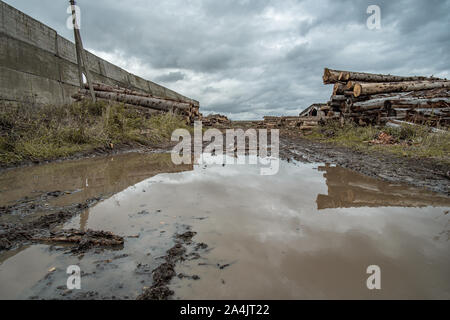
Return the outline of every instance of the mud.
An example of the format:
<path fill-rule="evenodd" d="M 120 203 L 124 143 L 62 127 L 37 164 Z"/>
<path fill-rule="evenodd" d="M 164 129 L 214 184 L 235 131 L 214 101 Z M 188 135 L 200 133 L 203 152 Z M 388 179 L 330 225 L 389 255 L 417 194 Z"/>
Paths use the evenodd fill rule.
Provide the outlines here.
<path fill-rule="evenodd" d="M 57 228 L 67 221 L 100 201 L 100 197 L 87 199 L 84 203 L 79 203 L 64 207 L 46 207 L 46 210 L 58 212 L 43 215 L 26 223 L 0 223 L 0 252 L 3 250 L 10 250 L 16 248 L 21 245 L 25 245 L 45 241 L 49 242 L 53 236 L 62 235 L 61 232 L 57 232 Z M 29 202 L 28 199 L 23 202 L 19 201 L 16 205 L 8 206 L 4 212 L 20 214 L 21 215 L 34 215 L 44 207 L 39 202 Z M 90 243 L 86 237 L 82 242 L 80 238 L 79 249 L 87 249 Z M 42 200 L 42 197 L 37 198 Z M 67 234 L 67 232 L 62 234 Z"/>
<path fill-rule="evenodd" d="M 273 176 L 261 176 L 256 165 L 214 165 L 174 166 L 167 154 L 127 154 L 11 170 L 0 175 L 0 205 L 4 207 L 0 220 L 3 234 L 12 233 L 9 249 L 0 253 L 0 298 L 41 299 L 236 299 L 383 298 L 448 298 L 450 278 L 449 241 L 449 197 L 405 184 L 382 181 L 341 167 L 322 163 L 309 163 L 307 159 L 295 160 L 298 155 L 295 147 L 282 138 L 282 153 L 288 150 L 279 172 Z M 107 230 L 101 236 L 113 235 L 123 239 L 123 245 L 106 247 L 94 245 L 78 254 L 67 254 L 80 243 L 83 236 L 91 234 L 89 230 Z M 370 291 L 365 287 L 367 265 L 378 264 L 383 271 L 383 290 L 379 292 Z M 66 268 L 70 265 L 79 265 L 82 272 L 82 290 L 68 290 L 65 285 L 67 279 Z M 62 236 L 77 236 L 74 247 L 61 243 L 34 242 L 33 238 Z"/>
<path fill-rule="evenodd" d="M 104 231 L 100 231 L 88 230 L 85 232 L 74 229 L 67 230 L 63 230 L 58 232 L 51 232 L 50 230 L 50 235 L 47 237 L 36 237 L 31 240 L 38 242 L 55 243 L 65 243 L 74 244 L 71 248 L 71 252 L 76 253 L 80 253 L 85 252 L 90 249 L 94 247 L 112 247 L 123 246 L 124 238 L 120 236 L 115 235 L 110 232 Z"/>
<path fill-rule="evenodd" d="M 332 144 L 315 142 L 302 137 L 290 136 L 285 134 L 280 136 L 280 155 L 283 159 L 314 163 L 316 162 L 331 163 L 371 177 L 394 183 L 404 183 L 418 187 L 445 194 L 450 196 L 450 165 L 444 164 L 432 159 L 421 159 L 419 160 L 396 156 L 391 154 L 376 152 L 366 153 L 353 150 L 349 148 L 337 146 Z"/>
<path fill-rule="evenodd" d="M 192 238 L 195 236 L 196 232 L 190 231 L 183 232 L 185 233 L 175 235 L 176 243 L 172 248 L 168 250 L 166 255 L 164 258 L 165 262 L 152 271 L 153 283 L 151 287 L 145 289 L 143 293 L 137 297 L 137 300 L 166 300 L 175 293 L 174 291 L 169 289 L 168 285 L 172 279 L 176 276 L 175 267 L 177 262 L 188 259 L 190 257 L 186 254 L 187 248 L 183 245 L 192 244 Z M 190 277 L 179 273 L 178 278 L 190 278 L 197 281 L 200 278 L 196 275 Z M 197 258 L 200 258 L 199 254 Z"/>

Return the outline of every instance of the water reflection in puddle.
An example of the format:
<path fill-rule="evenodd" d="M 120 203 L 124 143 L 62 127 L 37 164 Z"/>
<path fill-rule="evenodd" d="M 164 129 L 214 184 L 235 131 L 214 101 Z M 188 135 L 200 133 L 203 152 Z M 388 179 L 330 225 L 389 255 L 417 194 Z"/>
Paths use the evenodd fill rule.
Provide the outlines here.
<path fill-rule="evenodd" d="M 102 297 L 135 298 L 142 288 L 151 284 L 151 274 L 136 274 L 136 265 L 140 263 L 154 268 L 162 262 L 160 258 L 173 244 L 173 234 L 188 225 L 198 233 L 193 240 L 208 244 L 208 249 L 201 252 L 201 259 L 182 262 L 177 268 L 177 272 L 189 275 L 200 275 L 199 280 L 173 278 L 171 285 L 177 299 L 281 299 L 336 298 L 450 298 L 449 214 L 450 198 L 415 188 L 378 181 L 338 167 L 319 164 L 282 163 L 278 175 L 262 176 L 257 165 L 195 165 L 193 170 L 174 173 L 138 174 L 149 170 L 152 156 L 129 154 L 115 159 L 122 171 L 121 177 L 134 177 L 127 188 L 75 218 L 64 227 L 87 229 L 108 230 L 127 237 L 123 250 L 87 254 L 81 259 L 54 251 L 45 246 L 32 246 L 15 255 L 6 256 L 0 266 L 0 281 L 7 284 L 14 266 L 23 263 L 23 256 L 33 256 L 37 250 L 44 269 L 51 265 L 58 266 L 50 280 L 44 281 L 38 271 L 33 286 L 28 279 L 20 290 L 8 291 L 4 285 L 0 291 L 0 297 L 27 297 L 35 295 L 45 298 L 59 297 L 66 280 L 65 266 L 77 263 L 86 274 L 82 279 L 82 292 L 95 291 Z M 382 290 L 368 290 L 366 286 L 366 267 L 374 264 L 380 266 L 382 275 Z M 104 177 L 100 170 L 106 163 L 85 160 L 92 173 L 97 175 L 97 181 L 103 181 Z M 161 165 L 153 171 L 178 171 Z"/>

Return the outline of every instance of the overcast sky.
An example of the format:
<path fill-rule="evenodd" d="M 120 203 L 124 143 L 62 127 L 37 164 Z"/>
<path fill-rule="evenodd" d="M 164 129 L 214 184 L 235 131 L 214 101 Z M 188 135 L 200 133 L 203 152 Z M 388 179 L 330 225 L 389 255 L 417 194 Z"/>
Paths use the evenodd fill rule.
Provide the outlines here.
<path fill-rule="evenodd" d="M 277 0 L 126 0 L 77 0 L 81 10 L 81 32 L 86 49 L 134 74 L 161 84 L 200 102 L 202 113 L 222 113 L 234 119 L 259 119 L 264 115 L 296 115 L 312 103 L 328 101 L 332 88 L 322 84 L 323 67 L 356 71 L 410 75 L 434 75 L 450 79 L 450 0 L 401 0 L 389 1 L 341 0 Z M 4 0 L 9 4 L 52 27 L 61 35 L 72 40 L 74 35 L 66 26 L 68 0 Z M 381 29 L 370 30 L 365 23 L 370 15 L 366 12 L 369 5 L 378 5 L 381 9 Z"/>

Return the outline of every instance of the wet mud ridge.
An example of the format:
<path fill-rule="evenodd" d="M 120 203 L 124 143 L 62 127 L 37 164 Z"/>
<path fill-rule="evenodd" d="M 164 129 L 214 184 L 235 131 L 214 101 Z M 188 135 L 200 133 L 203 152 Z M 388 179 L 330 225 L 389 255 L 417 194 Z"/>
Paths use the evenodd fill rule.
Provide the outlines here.
<path fill-rule="evenodd" d="M 406 183 L 417 187 L 421 187 L 433 191 L 450 195 L 450 166 L 428 159 L 417 160 L 378 152 L 365 153 L 356 151 L 351 149 L 330 144 L 316 142 L 300 137 L 294 137 L 280 136 L 280 158 L 289 160 L 292 159 L 304 162 L 322 162 L 335 164 L 363 174 L 372 177 L 395 183 Z"/>
<path fill-rule="evenodd" d="M 80 213 L 96 204 L 104 199 L 103 197 L 93 197 L 81 203 L 77 203 L 61 207 L 52 207 L 44 202 L 50 198 L 55 198 L 70 192 L 53 191 L 44 193 L 32 198 L 27 197 L 17 200 L 14 204 L 0 207 L 0 217 L 5 217 L 11 215 L 17 217 L 18 221 L 9 222 L 7 221 L 0 223 L 0 251 L 14 249 L 21 245 L 32 243 L 55 242 L 72 244 L 72 251 L 79 252 L 89 249 L 90 247 L 104 245 L 110 246 L 114 238 L 114 245 L 120 244 L 120 240 L 117 236 L 101 231 L 93 231 L 81 232 L 74 230 L 67 230 L 63 231 L 57 230 L 61 225 Z"/>
<path fill-rule="evenodd" d="M 74 253 L 80 253 L 90 249 L 94 247 L 116 247 L 123 246 L 124 242 L 124 238 L 107 231 L 100 231 L 88 230 L 85 232 L 74 229 L 70 229 L 57 232 L 50 232 L 50 235 L 47 237 L 36 237 L 32 239 L 33 241 L 51 243 L 61 243 L 72 244 L 75 246 L 70 250 Z"/>
<path fill-rule="evenodd" d="M 193 280 L 197 280 L 201 278 L 197 275 L 188 276 L 182 273 L 177 275 L 175 269 L 176 263 L 185 260 L 193 260 L 201 258 L 197 251 L 204 249 L 208 247 L 205 243 L 198 243 L 194 245 L 192 239 L 197 233 L 189 230 L 181 234 L 175 234 L 174 238 L 175 242 L 175 245 L 167 251 L 164 257 L 165 262 L 163 263 L 155 269 L 151 271 L 153 282 L 152 286 L 144 289 L 143 293 L 137 297 L 137 300 L 166 300 L 175 293 L 171 290 L 170 290 L 168 286 L 171 280 L 176 276 L 180 278 L 189 278 Z M 138 264 L 136 272 L 139 272 L 147 266 Z M 187 246 L 194 246 L 192 252 L 188 253 Z"/>

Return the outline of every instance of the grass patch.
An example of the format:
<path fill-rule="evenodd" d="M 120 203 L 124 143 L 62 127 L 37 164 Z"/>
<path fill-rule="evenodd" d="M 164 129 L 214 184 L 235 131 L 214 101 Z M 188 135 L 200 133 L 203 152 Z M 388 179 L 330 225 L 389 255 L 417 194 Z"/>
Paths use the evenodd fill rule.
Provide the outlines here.
<path fill-rule="evenodd" d="M 173 130 L 180 128 L 190 129 L 181 117 L 170 113 L 149 116 L 136 109 L 126 109 L 123 104 L 109 104 L 105 102 L 95 103 L 88 101 L 62 106 L 42 106 L 16 105 L 0 103 L 0 165 L 9 165 L 26 161 L 32 161 L 49 160 L 69 156 L 82 151 L 88 151 L 100 147 L 114 148 L 115 144 L 127 144 L 156 145 L 169 142 Z"/>
<path fill-rule="evenodd" d="M 399 127 L 359 126 L 349 123 L 342 125 L 337 121 L 329 121 L 324 125 L 316 128 L 307 138 L 314 140 L 322 141 L 332 143 L 361 151 L 368 152 L 372 151 L 387 152 L 407 157 L 416 158 L 433 158 L 445 163 L 450 164 L 450 131 L 434 133 L 427 126 L 416 126 L 403 124 Z M 394 137 L 395 144 L 383 145 L 375 145 L 370 143 L 370 141 L 377 138 L 382 131 Z"/>

